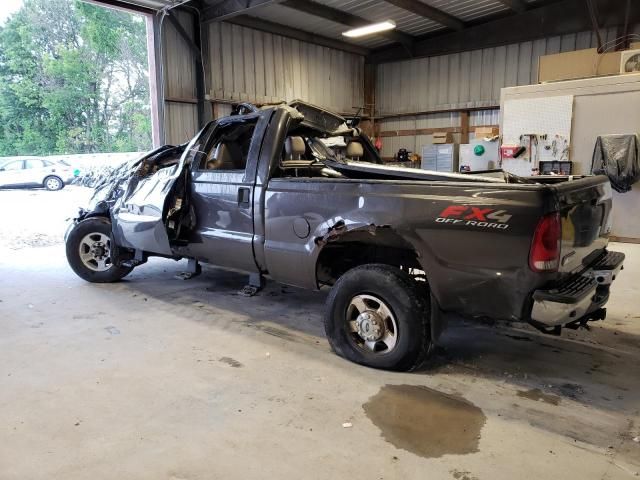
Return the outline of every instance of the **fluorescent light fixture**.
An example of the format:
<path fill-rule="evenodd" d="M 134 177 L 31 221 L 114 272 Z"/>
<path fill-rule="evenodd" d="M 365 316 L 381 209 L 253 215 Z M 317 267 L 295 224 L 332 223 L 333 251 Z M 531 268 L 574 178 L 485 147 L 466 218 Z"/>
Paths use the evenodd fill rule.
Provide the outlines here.
<path fill-rule="evenodd" d="M 353 29 L 347 31 L 342 33 L 343 36 L 354 38 L 356 37 L 360 37 L 376 33 L 395 29 L 396 25 L 394 21 L 388 20 L 386 21 L 369 25 Z"/>

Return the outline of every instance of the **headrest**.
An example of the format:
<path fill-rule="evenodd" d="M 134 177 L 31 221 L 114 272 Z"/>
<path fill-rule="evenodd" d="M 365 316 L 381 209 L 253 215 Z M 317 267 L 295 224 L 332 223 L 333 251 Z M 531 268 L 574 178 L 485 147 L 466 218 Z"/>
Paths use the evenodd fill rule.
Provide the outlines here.
<path fill-rule="evenodd" d="M 364 153 L 363 151 L 363 147 L 361 143 L 356 141 L 352 141 L 347 145 L 346 154 L 347 157 L 362 157 Z"/>
<path fill-rule="evenodd" d="M 215 158 L 207 162 L 207 169 L 211 169 L 232 170 L 236 168 L 234 164 L 233 156 L 227 144 L 222 143 L 217 146 L 214 152 Z"/>
<path fill-rule="evenodd" d="M 299 156 L 304 155 L 306 150 L 306 146 L 303 138 L 298 136 L 292 136 L 286 138 L 285 145 L 285 150 L 288 156 Z"/>

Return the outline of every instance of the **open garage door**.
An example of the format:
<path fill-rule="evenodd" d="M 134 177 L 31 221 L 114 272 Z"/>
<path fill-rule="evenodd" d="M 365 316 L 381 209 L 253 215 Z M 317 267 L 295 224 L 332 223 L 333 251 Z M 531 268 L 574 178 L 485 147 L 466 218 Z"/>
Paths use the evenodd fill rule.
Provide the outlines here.
<path fill-rule="evenodd" d="M 105 175 L 124 162 L 140 156 L 160 142 L 154 43 L 154 11 L 146 7 L 161 7 L 160 2 L 147 6 L 118 4 L 116 9 L 94 2 L 76 2 L 72 0 L 12 0 L 0 17 L 0 212 L 3 222 L 0 231 L 0 248 L 6 251 L 61 243 L 66 220 L 74 215 L 78 207 L 85 204 L 91 188 Z"/>

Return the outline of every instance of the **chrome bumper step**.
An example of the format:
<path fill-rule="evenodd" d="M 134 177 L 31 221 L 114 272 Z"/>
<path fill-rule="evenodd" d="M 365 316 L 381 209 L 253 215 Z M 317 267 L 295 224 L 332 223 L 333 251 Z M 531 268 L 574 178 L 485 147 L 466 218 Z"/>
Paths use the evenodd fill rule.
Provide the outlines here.
<path fill-rule="evenodd" d="M 578 276 L 568 282 L 563 284 L 556 288 L 548 290 L 538 290 L 534 292 L 533 297 L 534 301 L 551 301 L 566 304 L 571 304 L 576 303 L 594 290 L 598 285 L 595 279 L 585 276 Z"/>
<path fill-rule="evenodd" d="M 600 285 L 610 285 L 615 279 L 617 275 L 623 268 L 623 262 L 625 258 L 624 254 L 620 252 L 607 252 L 607 254 L 603 256 L 592 265 L 591 264 L 590 269 L 586 275 L 592 278 Z"/>
<path fill-rule="evenodd" d="M 623 268 L 624 254 L 619 252 L 608 252 L 595 262 L 583 273 L 575 276 L 554 288 L 543 290 L 536 290 L 533 294 L 533 303 L 531 313 L 531 322 L 534 326 L 557 327 L 576 321 L 601 308 L 608 300 L 609 286 Z"/>

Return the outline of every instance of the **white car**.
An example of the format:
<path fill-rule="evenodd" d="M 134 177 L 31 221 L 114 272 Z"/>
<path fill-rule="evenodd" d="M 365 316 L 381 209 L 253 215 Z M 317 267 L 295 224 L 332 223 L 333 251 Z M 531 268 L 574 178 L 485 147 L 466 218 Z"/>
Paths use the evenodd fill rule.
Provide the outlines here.
<path fill-rule="evenodd" d="M 41 158 L 33 157 L 25 157 L 17 158 L 13 158 L 5 161 L 0 160 L 0 188 L 13 187 L 43 187 L 49 190 L 60 190 L 73 179 L 73 168 L 60 163 Z"/>

